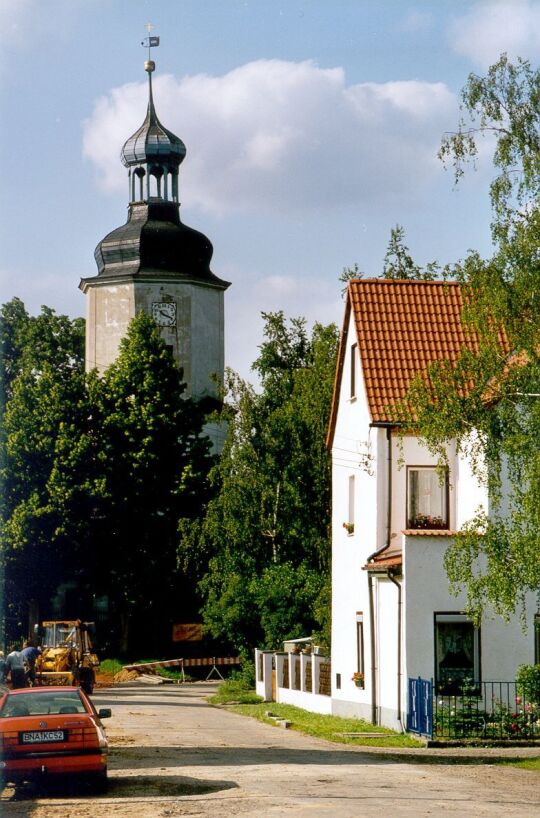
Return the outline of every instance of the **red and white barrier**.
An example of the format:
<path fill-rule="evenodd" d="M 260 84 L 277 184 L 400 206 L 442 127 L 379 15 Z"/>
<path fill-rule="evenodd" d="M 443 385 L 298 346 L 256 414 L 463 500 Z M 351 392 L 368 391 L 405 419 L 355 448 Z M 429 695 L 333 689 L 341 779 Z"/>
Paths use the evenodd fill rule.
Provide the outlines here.
<path fill-rule="evenodd" d="M 177 659 L 130 664 L 123 667 L 127 670 L 134 670 L 142 672 L 153 671 L 159 668 L 170 668 L 179 667 L 182 672 L 183 679 L 185 678 L 184 667 L 193 667 L 210 666 L 211 670 L 206 678 L 208 681 L 214 672 L 219 678 L 224 679 L 216 665 L 241 665 L 241 657 L 212 657 L 210 658 L 201 658 Z"/>
<path fill-rule="evenodd" d="M 218 658 L 214 657 L 212 658 L 194 658 L 182 660 L 185 667 L 205 666 L 226 665 L 234 665 L 241 664 L 241 657 L 220 657 Z"/>

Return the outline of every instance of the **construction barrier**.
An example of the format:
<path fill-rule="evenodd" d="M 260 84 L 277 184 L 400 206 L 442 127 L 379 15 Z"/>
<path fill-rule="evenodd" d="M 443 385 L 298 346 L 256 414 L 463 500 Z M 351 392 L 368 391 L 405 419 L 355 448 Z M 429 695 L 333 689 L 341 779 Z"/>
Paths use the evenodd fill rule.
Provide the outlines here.
<path fill-rule="evenodd" d="M 126 665 L 124 667 L 125 670 L 134 670 L 141 671 L 154 670 L 160 667 L 168 668 L 177 667 L 182 667 L 184 660 L 182 659 L 173 659 L 171 660 L 157 661 Z"/>
<path fill-rule="evenodd" d="M 216 674 L 220 679 L 224 678 L 218 669 L 217 665 L 241 665 L 241 657 L 212 657 L 210 658 L 202 658 L 176 659 L 142 663 L 132 664 L 124 666 L 124 670 L 134 670 L 142 672 L 153 671 L 159 668 L 170 668 L 177 667 L 181 670 L 183 679 L 185 679 L 184 667 L 206 667 L 210 666 L 211 668 L 206 680 L 210 679 L 212 674 Z"/>

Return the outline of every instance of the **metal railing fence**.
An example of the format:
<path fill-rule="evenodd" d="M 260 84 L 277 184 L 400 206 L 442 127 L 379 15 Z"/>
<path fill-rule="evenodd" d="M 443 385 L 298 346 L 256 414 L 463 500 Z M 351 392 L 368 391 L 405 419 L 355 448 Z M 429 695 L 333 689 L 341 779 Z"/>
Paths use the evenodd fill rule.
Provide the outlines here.
<path fill-rule="evenodd" d="M 407 727 L 409 731 L 437 739 L 540 740 L 540 702 L 529 701 L 515 682 L 491 681 L 462 683 L 460 691 L 450 694 L 434 691 L 433 680 L 409 679 Z"/>

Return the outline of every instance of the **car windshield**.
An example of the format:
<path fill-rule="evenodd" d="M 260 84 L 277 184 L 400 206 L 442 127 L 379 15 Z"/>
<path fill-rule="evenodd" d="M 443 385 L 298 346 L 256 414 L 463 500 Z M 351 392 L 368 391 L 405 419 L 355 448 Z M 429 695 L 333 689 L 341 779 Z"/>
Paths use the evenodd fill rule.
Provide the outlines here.
<path fill-rule="evenodd" d="M 22 694 L 7 695 L 0 711 L 0 718 L 4 718 L 16 716 L 37 715 L 82 714 L 87 712 L 78 691 L 67 691 L 65 692 L 46 693 L 30 692 Z"/>

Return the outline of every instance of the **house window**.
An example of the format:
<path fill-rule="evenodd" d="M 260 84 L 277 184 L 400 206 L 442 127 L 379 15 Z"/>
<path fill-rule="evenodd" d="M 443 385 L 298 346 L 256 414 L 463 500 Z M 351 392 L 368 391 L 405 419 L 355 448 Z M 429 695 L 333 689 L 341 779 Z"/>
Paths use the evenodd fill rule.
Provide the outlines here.
<path fill-rule="evenodd" d="M 354 534 L 355 508 L 355 479 L 354 475 L 350 475 L 348 479 L 348 518 L 344 525 L 349 535 Z"/>
<path fill-rule="evenodd" d="M 336 689 L 340 690 L 341 688 L 341 675 L 340 673 L 336 673 Z"/>
<path fill-rule="evenodd" d="M 356 626 L 357 648 L 357 669 L 358 673 L 364 674 L 364 642 L 363 619 L 363 613 L 360 612 L 356 614 Z"/>
<path fill-rule="evenodd" d="M 455 695 L 461 693 L 465 685 L 478 684 L 480 680 L 480 632 L 465 615 L 457 613 L 440 613 L 435 615 L 435 683 L 437 692 L 446 695 Z"/>
<path fill-rule="evenodd" d="M 448 529 L 448 475 L 446 471 L 441 480 L 441 473 L 434 467 L 408 467 L 407 472 L 407 529 Z"/>
<path fill-rule="evenodd" d="M 540 613 L 536 613 L 534 619 L 534 664 L 540 664 Z"/>
<path fill-rule="evenodd" d="M 350 397 L 352 398 L 356 397 L 356 390 L 357 386 L 356 382 L 357 378 L 356 376 L 357 360 L 357 343 L 351 345 L 350 350 Z"/>

